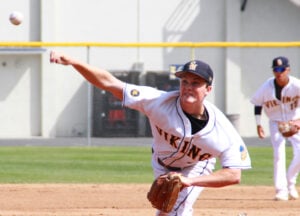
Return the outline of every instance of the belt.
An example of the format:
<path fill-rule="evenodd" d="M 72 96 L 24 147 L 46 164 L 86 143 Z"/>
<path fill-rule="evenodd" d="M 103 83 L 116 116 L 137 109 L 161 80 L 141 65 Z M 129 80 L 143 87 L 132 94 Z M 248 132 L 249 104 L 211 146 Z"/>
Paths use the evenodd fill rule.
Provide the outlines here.
<path fill-rule="evenodd" d="M 183 168 L 178 167 L 174 167 L 170 166 L 164 164 L 162 160 L 159 158 L 158 159 L 158 163 L 162 166 L 170 171 L 174 171 L 174 172 L 178 171 L 182 171 Z"/>

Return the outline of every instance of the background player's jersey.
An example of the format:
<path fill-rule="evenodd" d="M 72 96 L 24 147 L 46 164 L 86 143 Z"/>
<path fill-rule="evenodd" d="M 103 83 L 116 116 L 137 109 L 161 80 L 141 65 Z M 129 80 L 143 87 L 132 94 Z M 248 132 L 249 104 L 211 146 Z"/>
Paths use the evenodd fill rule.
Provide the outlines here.
<path fill-rule="evenodd" d="M 289 76 L 289 83 L 282 89 L 281 96 L 281 100 L 277 100 L 275 93 L 275 86 L 273 77 L 264 82 L 262 86 L 258 89 L 251 99 L 251 102 L 255 105 L 263 107 L 264 111 L 270 120 L 275 121 L 287 121 L 300 118 L 300 109 L 299 105 L 300 93 L 300 81 L 296 78 L 292 76 Z"/>
<path fill-rule="evenodd" d="M 161 159 L 166 164 L 170 166 L 183 168 L 194 165 L 198 162 L 214 157 L 218 157 L 223 167 L 239 168 L 246 169 L 251 167 L 251 164 L 247 149 L 243 141 L 233 126 L 220 110 L 212 104 L 208 102 L 204 103 L 209 115 L 209 120 L 206 126 L 200 131 L 195 134 L 191 135 L 191 124 L 181 108 L 179 100 L 179 91 L 167 92 L 150 87 L 127 84 L 124 91 L 123 105 L 138 110 L 148 116 L 150 121 L 153 137 L 153 148 L 154 152 L 153 156 Z"/>

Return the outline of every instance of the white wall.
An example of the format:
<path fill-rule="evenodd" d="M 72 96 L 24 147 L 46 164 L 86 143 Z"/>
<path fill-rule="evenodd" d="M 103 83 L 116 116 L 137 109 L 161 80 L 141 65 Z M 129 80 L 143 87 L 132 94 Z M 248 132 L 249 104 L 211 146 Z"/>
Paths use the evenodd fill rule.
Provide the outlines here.
<path fill-rule="evenodd" d="M 2 2 L 0 9 L 0 41 L 91 42 L 169 42 L 246 41 L 298 41 L 300 34 L 300 8 L 289 1 L 249 0 L 244 11 L 240 10 L 241 0 L 228 0 L 224 1 L 214 0 L 109 0 L 12 0 Z M 49 64 L 49 50 L 54 49 L 63 51 L 87 62 L 88 50 L 82 47 L 54 48 L 48 47 L 46 51 L 38 50 L 37 53 L 9 54 L 0 51 L 1 83 L 5 88 L 0 99 L 0 109 L 6 114 L 0 117 L 0 137 L 15 136 L 42 136 L 46 137 L 67 136 L 79 136 L 87 134 L 88 95 L 88 84 L 72 68 Z M 199 48 L 194 51 L 195 58 L 201 59 L 209 63 L 215 72 L 214 91 L 208 98 L 227 114 L 240 114 L 239 129 L 242 136 L 256 136 L 253 107 L 249 102 L 249 98 L 264 80 L 271 75 L 270 66 L 272 59 L 278 55 L 286 55 L 291 61 L 293 75 L 299 76 L 300 70 L 298 48 Z M 182 64 L 189 60 L 193 54 L 189 48 L 115 48 L 92 47 L 89 51 L 89 60 L 91 64 L 111 70 L 130 70 L 136 62 L 143 62 L 145 71 L 156 71 L 168 70 L 170 64 Z M 18 10 L 24 13 L 24 22 L 19 26 L 12 26 L 7 19 L 12 10 Z M 23 66 L 13 67 L 15 60 L 20 58 Z M 22 114 L 17 114 L 16 107 L 25 107 Z M 12 62 L 7 66 L 1 66 L 2 62 Z"/>
<path fill-rule="evenodd" d="M 40 49 L 32 49 L 28 52 L 21 48 L 16 50 L 11 47 L 5 47 L 0 49 L 0 90 L 0 137 L 17 137 L 40 136 L 41 132 L 41 72 L 40 56 L 43 51 Z M 10 0 L 1 2 L 0 13 L 0 41 L 40 41 L 40 0 Z M 12 25 L 9 21 L 9 15 L 14 10 L 23 12 L 24 18 L 22 25 L 16 26 Z"/>
<path fill-rule="evenodd" d="M 0 84 L 1 88 L 0 95 L 0 136 L 21 137 L 19 136 L 26 137 L 29 135 L 34 136 L 41 136 L 41 100 L 40 63 L 39 58 L 34 55 L 26 55 L 18 54 L 14 55 L 8 54 L 0 54 L 0 77 L 1 75 Z"/>

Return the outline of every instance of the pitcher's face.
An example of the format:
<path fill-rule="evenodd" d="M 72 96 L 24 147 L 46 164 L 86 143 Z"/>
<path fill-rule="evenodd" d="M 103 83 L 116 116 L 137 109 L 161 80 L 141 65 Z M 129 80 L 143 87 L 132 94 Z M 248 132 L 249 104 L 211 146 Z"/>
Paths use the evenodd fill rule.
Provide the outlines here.
<path fill-rule="evenodd" d="M 212 87 L 207 85 L 207 82 L 202 78 L 194 74 L 190 73 L 186 73 L 181 76 L 180 85 L 180 95 L 181 105 L 189 105 L 197 103 L 202 104 L 202 102 L 206 96 L 211 90 Z"/>

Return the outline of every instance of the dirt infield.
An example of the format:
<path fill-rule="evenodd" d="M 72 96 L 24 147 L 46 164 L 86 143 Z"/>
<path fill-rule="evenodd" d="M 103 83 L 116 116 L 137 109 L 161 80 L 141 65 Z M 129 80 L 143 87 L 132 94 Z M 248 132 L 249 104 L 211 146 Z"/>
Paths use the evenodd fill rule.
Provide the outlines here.
<path fill-rule="evenodd" d="M 0 185 L 0 216 L 81 216 L 153 216 L 155 212 L 145 197 L 150 185 L 146 184 L 45 184 L 25 184 L 20 185 L 8 184 Z M 209 216 L 251 216 L 295 216 L 300 214 L 300 200 L 294 201 L 273 201 L 274 192 L 272 187 L 258 186 L 259 187 L 239 186 L 230 186 L 228 187 L 215 189 L 209 188 L 204 191 L 195 206 L 195 211 L 194 215 Z"/>

